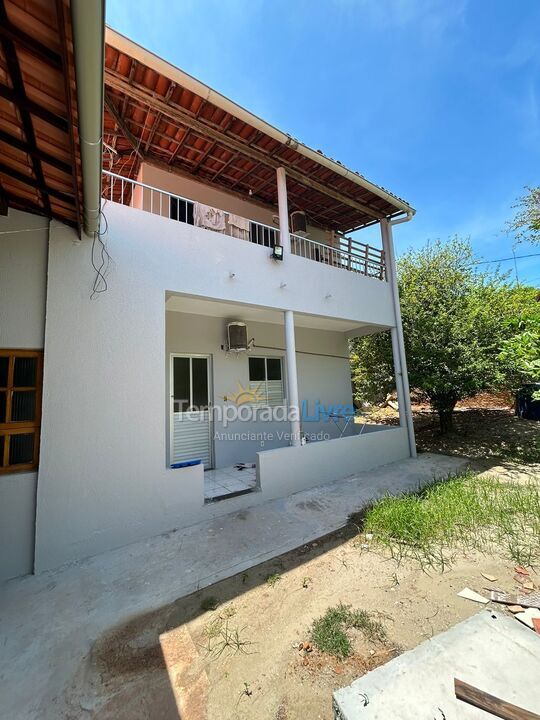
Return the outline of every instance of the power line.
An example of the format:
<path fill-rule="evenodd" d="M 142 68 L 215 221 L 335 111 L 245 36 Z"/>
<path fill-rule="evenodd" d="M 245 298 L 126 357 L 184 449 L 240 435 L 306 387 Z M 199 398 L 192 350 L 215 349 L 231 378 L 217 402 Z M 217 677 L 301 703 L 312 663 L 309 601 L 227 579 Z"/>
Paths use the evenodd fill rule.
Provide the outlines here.
<path fill-rule="evenodd" d="M 488 264 L 500 262 L 510 261 L 514 261 L 517 259 L 522 259 L 540 256 L 540 253 L 533 253 L 531 254 L 518 256 L 514 255 L 510 257 L 497 259 L 493 260 L 479 261 L 475 261 L 472 265 Z"/>

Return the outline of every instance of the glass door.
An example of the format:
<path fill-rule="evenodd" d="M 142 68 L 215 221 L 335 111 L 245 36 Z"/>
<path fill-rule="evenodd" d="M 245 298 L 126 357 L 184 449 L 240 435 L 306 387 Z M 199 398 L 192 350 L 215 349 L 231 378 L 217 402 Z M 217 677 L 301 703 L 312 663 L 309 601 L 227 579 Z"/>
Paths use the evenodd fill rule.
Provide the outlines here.
<path fill-rule="evenodd" d="M 171 359 L 171 434 L 170 463 L 174 463 L 201 460 L 207 470 L 213 467 L 211 374 L 211 357 L 202 355 L 188 355 L 172 354 Z"/>

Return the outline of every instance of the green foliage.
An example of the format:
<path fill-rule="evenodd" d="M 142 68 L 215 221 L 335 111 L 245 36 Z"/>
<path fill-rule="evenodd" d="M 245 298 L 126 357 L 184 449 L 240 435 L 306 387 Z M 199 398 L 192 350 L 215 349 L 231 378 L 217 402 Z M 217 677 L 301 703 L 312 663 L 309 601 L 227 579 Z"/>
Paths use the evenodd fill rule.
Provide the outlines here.
<path fill-rule="evenodd" d="M 516 293 L 516 298 L 519 291 L 519 300 L 506 324 L 510 336 L 502 342 L 499 358 L 506 368 L 506 372 L 511 384 L 516 386 L 524 382 L 536 381 L 540 379 L 540 304 L 538 291 L 533 288 L 520 288 Z"/>
<path fill-rule="evenodd" d="M 540 244 L 540 187 L 526 187 L 527 194 L 518 199 L 517 203 L 513 206 L 516 211 L 514 218 L 507 225 L 508 229 L 515 234 L 516 239 L 520 242 L 523 241 L 528 241 L 536 244 Z"/>
<path fill-rule="evenodd" d="M 445 243 L 438 241 L 419 250 L 411 250 L 398 260 L 399 286 L 410 386 L 424 393 L 439 416 L 442 431 L 451 429 L 453 410 L 457 401 L 473 395 L 482 390 L 505 386 L 507 366 L 499 357 L 504 341 L 517 333 L 510 321 L 522 304 L 531 302 L 531 292 L 526 296 L 508 284 L 502 274 L 478 271 L 470 242 L 455 238 Z M 376 402 L 394 387 L 390 337 L 386 333 L 357 339 L 352 344 L 352 361 L 356 400 Z"/>
<path fill-rule="evenodd" d="M 418 560 L 423 566 L 441 569 L 449 562 L 449 552 L 456 549 L 485 551 L 500 550 L 514 561 L 527 565 L 536 564 L 540 559 L 540 489 L 537 484 L 512 483 L 489 477 L 480 477 L 468 472 L 447 480 L 435 482 L 418 493 L 399 497 L 387 497 L 375 504 L 365 517 L 364 530 L 374 534 L 374 542 L 389 549 L 395 558 L 409 557 Z"/>
<path fill-rule="evenodd" d="M 351 655 L 352 651 L 351 641 L 347 634 L 347 629 L 354 628 L 362 631 L 367 639 L 372 640 L 384 641 L 386 636 L 384 628 L 381 623 L 372 619 L 366 610 L 352 610 L 350 605 L 341 604 L 328 609 L 323 616 L 319 618 L 313 623 L 311 631 L 311 638 L 314 644 L 321 652 L 325 652 L 342 660 Z"/>

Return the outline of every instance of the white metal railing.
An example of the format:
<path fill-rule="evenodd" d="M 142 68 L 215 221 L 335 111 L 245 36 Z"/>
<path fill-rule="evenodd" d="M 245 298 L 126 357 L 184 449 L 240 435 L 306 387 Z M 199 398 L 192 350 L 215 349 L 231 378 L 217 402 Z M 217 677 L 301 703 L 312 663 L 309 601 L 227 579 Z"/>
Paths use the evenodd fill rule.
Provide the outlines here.
<path fill-rule="evenodd" d="M 386 271 L 384 255 L 383 251 L 363 243 L 356 241 L 351 238 L 339 238 L 340 246 L 332 246 L 315 241 L 302 236 L 291 234 L 291 252 L 296 255 L 339 268 L 384 280 L 386 279 Z"/>
<path fill-rule="evenodd" d="M 103 169 L 102 197 L 106 199 L 178 221 L 193 225 L 195 201 L 189 199 Z M 385 260 L 383 251 L 350 238 L 338 237 L 339 245 L 333 246 L 322 243 L 291 233 L 291 252 L 298 256 L 342 269 L 385 280 L 386 276 Z M 229 222 L 230 213 L 224 211 L 225 229 L 220 232 L 270 248 L 281 241 L 279 229 L 259 222 L 249 220 L 249 230 L 241 230 Z"/>
<path fill-rule="evenodd" d="M 178 221 L 194 225 L 194 210 L 195 202 L 188 198 L 162 190 L 138 181 L 104 170 L 103 172 L 102 197 L 106 199 Z M 230 213 L 224 211 L 225 229 L 219 231 L 225 234 L 252 242 L 267 247 L 272 247 L 279 242 L 279 229 L 259 222 L 249 220 L 249 230 L 241 230 L 229 222 Z"/>

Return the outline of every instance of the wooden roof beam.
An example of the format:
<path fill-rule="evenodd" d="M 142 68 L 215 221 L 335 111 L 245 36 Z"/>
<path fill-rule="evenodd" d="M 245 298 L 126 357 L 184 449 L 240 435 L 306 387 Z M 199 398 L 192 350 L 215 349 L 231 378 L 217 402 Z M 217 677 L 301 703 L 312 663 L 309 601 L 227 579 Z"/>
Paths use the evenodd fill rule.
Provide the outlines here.
<path fill-rule="evenodd" d="M 11 178 L 36 189 L 43 195 L 49 195 L 62 201 L 69 205 L 73 204 L 74 199 L 72 195 L 46 185 L 42 182 L 21 172 L 2 162 L 0 162 L 0 172 Z"/>
<path fill-rule="evenodd" d="M 146 105 L 158 110 L 170 119 L 202 134 L 247 157 L 274 168 L 284 167 L 288 175 L 298 182 L 322 193 L 344 204 L 359 210 L 373 218 L 379 219 L 386 214 L 381 211 L 376 211 L 372 208 L 305 176 L 285 162 L 273 158 L 268 155 L 237 140 L 192 117 L 177 107 L 168 104 L 150 92 L 131 85 L 127 81 L 106 68 L 105 77 L 105 84 L 116 90 L 131 96 Z"/>
<path fill-rule="evenodd" d="M 8 197 L 1 183 L 0 184 L 0 216 L 7 216 L 9 204 Z"/>
<path fill-rule="evenodd" d="M 104 97 L 104 102 L 105 106 L 113 118 L 121 132 L 128 141 L 136 154 L 141 160 L 145 160 L 146 158 L 145 154 L 141 151 L 139 146 L 140 144 L 138 140 L 128 127 L 124 118 L 120 114 L 110 96 L 106 91 Z"/>
<path fill-rule="evenodd" d="M 26 100 L 26 91 L 18 56 L 14 43 L 12 39 L 0 34 L 0 44 L 4 54 L 11 83 L 15 91 L 22 100 Z M 46 191 L 44 174 L 40 159 L 34 155 L 30 155 L 32 169 L 38 184 L 42 202 L 47 213 L 51 213 L 50 199 Z M 27 144 L 32 150 L 37 149 L 33 121 L 28 109 L 18 104 L 18 112 Z M 0 27 L 10 26 L 4 0 L 0 0 Z"/>
<path fill-rule="evenodd" d="M 19 108 L 26 110 L 31 114 L 36 116 L 53 126 L 67 133 L 69 128 L 68 121 L 64 118 L 52 112 L 33 101 L 22 95 L 15 90 L 0 83 L 0 96 L 7 100 Z"/>
<path fill-rule="evenodd" d="M 62 71 L 62 59 L 60 55 L 50 48 L 43 44 L 14 25 L 6 17 L 0 26 L 0 37 L 12 41 L 32 54 L 48 65 L 58 70 Z"/>
<path fill-rule="evenodd" d="M 71 165 L 48 153 L 36 147 L 32 148 L 28 143 L 0 129 L 0 141 L 1 141 L 33 157 L 35 157 L 44 162 L 69 175 L 72 175 L 73 170 Z"/>

